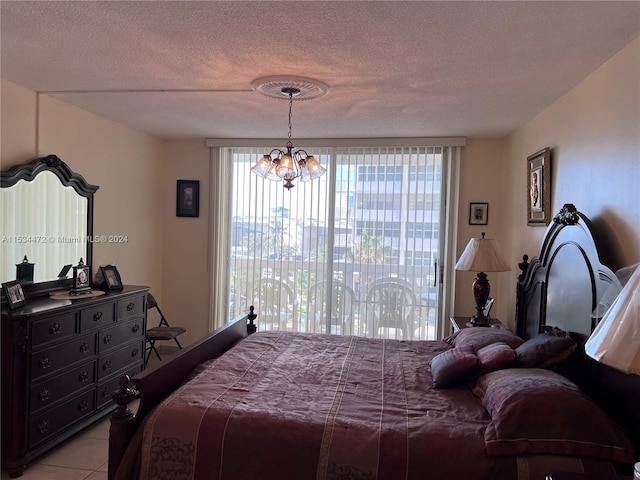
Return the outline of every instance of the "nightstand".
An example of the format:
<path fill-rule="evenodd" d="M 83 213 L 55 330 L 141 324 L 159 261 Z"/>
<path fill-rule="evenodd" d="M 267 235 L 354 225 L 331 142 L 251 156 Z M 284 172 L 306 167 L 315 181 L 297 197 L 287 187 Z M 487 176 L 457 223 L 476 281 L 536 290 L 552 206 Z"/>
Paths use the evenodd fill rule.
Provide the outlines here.
<path fill-rule="evenodd" d="M 475 327 L 468 323 L 472 317 L 455 316 L 451 316 L 450 321 L 454 332 L 466 328 L 493 328 L 500 329 L 509 330 L 507 326 L 501 323 L 498 319 L 492 318 L 490 320 L 491 327 Z"/>

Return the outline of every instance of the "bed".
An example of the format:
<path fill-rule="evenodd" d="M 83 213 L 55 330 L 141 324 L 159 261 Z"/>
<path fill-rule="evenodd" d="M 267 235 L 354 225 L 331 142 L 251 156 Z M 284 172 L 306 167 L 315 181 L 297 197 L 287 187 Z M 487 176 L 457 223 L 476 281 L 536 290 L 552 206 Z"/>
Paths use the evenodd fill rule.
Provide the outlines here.
<path fill-rule="evenodd" d="M 640 391 L 637 379 L 598 365 L 584 357 L 581 343 L 592 329 L 592 314 L 607 291 L 621 289 L 615 273 L 601 263 L 591 223 L 571 205 L 565 205 L 547 230 L 541 250 L 530 263 L 525 259 L 517 288 L 516 334 L 505 330 L 477 327 L 458 331 L 442 341 L 404 341 L 276 331 L 255 333 L 253 310 L 185 349 L 168 363 L 133 378 L 123 377 L 113 400 L 118 404 L 111 421 L 108 479 L 311 479 L 544 479 L 550 473 L 560 471 L 611 474 L 617 471 L 628 472 L 637 455 L 640 426 L 637 409 Z M 127 406 L 136 395 L 140 400 L 135 415 Z"/>

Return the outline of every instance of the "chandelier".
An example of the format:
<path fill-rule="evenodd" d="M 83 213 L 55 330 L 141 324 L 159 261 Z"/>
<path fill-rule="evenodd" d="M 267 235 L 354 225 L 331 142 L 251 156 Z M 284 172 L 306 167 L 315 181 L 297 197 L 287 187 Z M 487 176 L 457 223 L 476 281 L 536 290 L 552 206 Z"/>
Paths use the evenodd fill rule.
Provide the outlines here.
<path fill-rule="evenodd" d="M 271 181 L 284 181 L 283 187 L 289 190 L 294 186 L 292 181 L 297 178 L 302 182 L 313 180 L 322 176 L 327 171 L 313 156 L 308 154 L 305 150 L 299 149 L 294 151 L 294 147 L 291 140 L 292 132 L 292 107 L 294 97 L 301 93 L 301 89 L 294 86 L 285 86 L 280 89 L 280 94 L 284 96 L 288 96 L 289 102 L 288 131 L 288 141 L 286 145 L 286 151 L 276 148 L 258 160 L 258 161 L 250 170 L 256 174 Z"/>

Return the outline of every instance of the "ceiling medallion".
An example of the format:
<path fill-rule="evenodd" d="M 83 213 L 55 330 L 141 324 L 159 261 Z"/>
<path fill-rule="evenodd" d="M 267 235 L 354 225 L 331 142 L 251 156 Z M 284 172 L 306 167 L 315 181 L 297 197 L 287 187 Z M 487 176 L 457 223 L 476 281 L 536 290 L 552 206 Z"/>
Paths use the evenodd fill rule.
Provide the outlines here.
<path fill-rule="evenodd" d="M 259 78 L 250 83 L 253 90 L 268 97 L 282 99 L 287 99 L 288 95 L 283 93 L 283 88 L 295 88 L 300 92 L 294 96 L 296 101 L 314 99 L 325 95 L 330 90 L 329 86 L 317 80 L 304 77 L 279 75 L 281 76 L 268 76 Z"/>

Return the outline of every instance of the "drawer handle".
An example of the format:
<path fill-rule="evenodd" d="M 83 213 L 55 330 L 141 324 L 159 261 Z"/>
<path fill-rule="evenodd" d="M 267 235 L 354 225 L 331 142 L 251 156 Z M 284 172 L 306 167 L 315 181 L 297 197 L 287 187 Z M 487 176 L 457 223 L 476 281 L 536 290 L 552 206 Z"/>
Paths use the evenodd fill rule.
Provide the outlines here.
<path fill-rule="evenodd" d="M 39 400 L 43 402 L 45 402 L 49 399 L 50 391 L 45 387 L 38 395 Z"/>
<path fill-rule="evenodd" d="M 46 356 L 40 361 L 40 366 L 42 369 L 46 369 L 51 367 L 51 363 L 49 358 L 50 357 Z"/>
<path fill-rule="evenodd" d="M 82 371 L 78 378 L 78 380 L 82 383 L 88 381 L 89 377 L 89 375 L 87 371 Z"/>
<path fill-rule="evenodd" d="M 83 400 L 79 403 L 78 408 L 81 411 L 86 411 L 89 407 L 89 405 L 87 401 L 85 400 Z"/>
<path fill-rule="evenodd" d="M 51 335 L 57 335 L 62 333 L 62 329 L 60 324 L 57 322 L 50 326 L 49 331 Z"/>
<path fill-rule="evenodd" d="M 137 357 L 139 353 L 139 349 L 138 348 L 134 348 L 131 352 L 131 356 L 135 358 L 136 357 Z"/>
<path fill-rule="evenodd" d="M 103 343 L 107 345 L 112 342 L 112 335 L 108 334 L 103 338 Z"/>
<path fill-rule="evenodd" d="M 103 317 L 103 312 L 101 311 L 99 311 L 95 313 L 93 317 L 94 321 L 100 321 Z"/>
<path fill-rule="evenodd" d="M 103 364 L 103 370 L 107 371 L 108 370 L 112 368 L 112 362 L 110 359 Z"/>
<path fill-rule="evenodd" d="M 41 434 L 42 434 L 46 433 L 49 429 L 49 422 L 46 420 L 45 420 L 38 425 L 38 429 Z"/>
<path fill-rule="evenodd" d="M 137 333 L 139 331 L 140 327 L 138 324 L 135 324 L 132 328 L 132 333 Z"/>
<path fill-rule="evenodd" d="M 91 345 L 86 342 L 85 342 L 81 344 L 80 349 L 79 348 L 80 353 L 87 353 L 89 350 L 90 346 Z"/>
<path fill-rule="evenodd" d="M 130 302 L 127 306 L 127 311 L 131 311 L 134 310 L 135 306 L 135 303 L 134 302 Z"/>
<path fill-rule="evenodd" d="M 102 397 L 104 398 L 111 397 L 111 392 L 108 388 L 104 388 L 102 392 Z"/>

